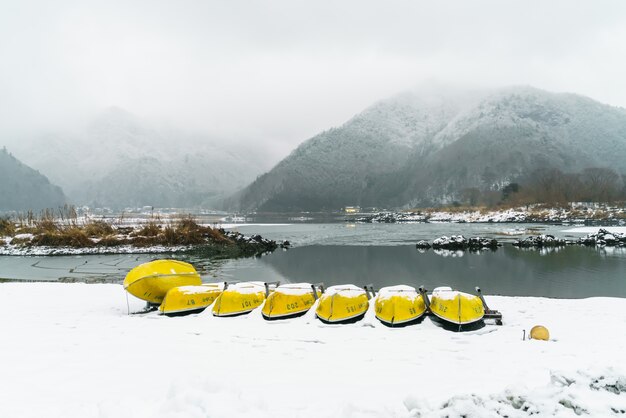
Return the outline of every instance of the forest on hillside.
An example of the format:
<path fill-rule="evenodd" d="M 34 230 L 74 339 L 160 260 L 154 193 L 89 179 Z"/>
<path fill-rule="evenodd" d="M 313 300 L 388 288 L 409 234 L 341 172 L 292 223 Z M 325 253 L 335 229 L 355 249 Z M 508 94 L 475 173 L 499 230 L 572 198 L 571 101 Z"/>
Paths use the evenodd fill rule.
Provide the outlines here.
<path fill-rule="evenodd" d="M 51 184 L 47 177 L 16 159 L 5 147 L 0 150 L 0 211 L 19 211 L 31 209 L 36 210 L 52 207 L 62 206 L 67 201 L 61 188 L 55 185 Z"/>
<path fill-rule="evenodd" d="M 454 201 L 454 205 L 482 206 L 492 207 L 499 206 L 519 206 L 538 203 L 555 206 L 559 206 L 571 202 L 592 202 L 613 203 L 626 201 L 626 174 L 619 174 L 614 169 L 599 167 L 585 168 L 579 172 L 567 173 L 555 168 L 547 168 L 535 170 L 528 175 L 497 190 L 490 189 L 468 188 L 462 190 L 459 194 L 459 199 Z"/>

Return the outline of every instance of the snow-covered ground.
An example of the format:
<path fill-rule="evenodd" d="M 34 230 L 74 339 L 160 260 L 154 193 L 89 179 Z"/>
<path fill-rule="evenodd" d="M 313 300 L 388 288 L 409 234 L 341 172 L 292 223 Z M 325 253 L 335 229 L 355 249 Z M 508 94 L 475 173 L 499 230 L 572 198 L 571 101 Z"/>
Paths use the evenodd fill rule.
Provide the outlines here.
<path fill-rule="evenodd" d="M 286 321 L 265 322 L 258 310 L 248 316 L 233 318 L 213 318 L 209 311 L 194 316 L 169 318 L 152 314 L 127 316 L 126 294 L 120 285 L 98 285 L 43 283 L 0 283 L 0 372 L 0 417 L 277 417 L 417 417 L 462 416 L 480 417 L 503 416 L 573 416 L 580 413 L 595 417 L 618 415 L 626 410 L 626 299 L 606 298 L 567 300 L 532 298 L 487 297 L 488 304 L 504 313 L 504 326 L 491 325 L 475 332 L 455 333 L 444 330 L 427 319 L 421 324 L 399 329 L 384 328 L 373 316 L 372 307 L 363 321 L 350 325 L 325 325 L 313 318 L 312 310 L 304 317 Z M 549 327 L 552 341 L 522 340 L 522 333 L 538 323 Z M 130 311 L 141 309 L 143 303 L 131 298 Z"/>
<path fill-rule="evenodd" d="M 612 207 L 602 206 L 586 208 L 575 206 L 568 208 L 539 208 L 536 204 L 531 206 L 496 210 L 469 210 L 461 211 L 431 210 L 427 209 L 416 212 L 381 212 L 374 214 L 361 214 L 353 220 L 360 222 L 387 223 L 403 222 L 408 223 L 417 222 L 446 223 L 450 222 L 477 223 L 550 223 L 561 222 L 571 224 L 584 223 L 588 221 L 596 221 L 615 222 L 621 225 L 626 224 L 624 217 L 626 209 L 622 207 Z"/>
<path fill-rule="evenodd" d="M 0 246 L 0 255 L 19 256 L 40 256 L 63 255 L 87 255 L 110 254 L 156 254 L 182 252 L 190 249 L 192 246 L 164 246 L 160 245 L 145 247 L 140 247 L 132 245 L 126 245 L 99 247 L 82 247 L 78 248 L 70 247 L 27 246 L 15 245 L 11 245 L 10 238 L 6 238 L 7 245 Z"/>
<path fill-rule="evenodd" d="M 575 228 L 560 231 L 566 233 L 576 233 L 585 234 L 598 233 L 600 227 L 579 227 Z M 622 226 L 606 226 L 601 228 L 613 233 L 626 233 L 626 227 Z"/>

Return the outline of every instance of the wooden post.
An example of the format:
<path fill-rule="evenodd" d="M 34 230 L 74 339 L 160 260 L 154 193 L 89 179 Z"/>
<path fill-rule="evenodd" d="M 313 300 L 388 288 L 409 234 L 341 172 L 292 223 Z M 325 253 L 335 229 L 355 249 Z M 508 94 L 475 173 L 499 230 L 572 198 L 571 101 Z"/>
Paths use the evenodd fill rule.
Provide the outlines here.
<path fill-rule="evenodd" d="M 479 287 L 475 287 L 475 289 L 477 293 L 483 304 L 485 312 L 486 311 L 490 311 L 490 310 L 483 296 L 480 288 Z"/>
<path fill-rule="evenodd" d="M 421 294 L 424 300 L 427 310 L 431 311 L 430 310 L 430 301 L 427 294 L 427 291 L 424 286 L 420 286 L 418 289 L 419 293 Z"/>

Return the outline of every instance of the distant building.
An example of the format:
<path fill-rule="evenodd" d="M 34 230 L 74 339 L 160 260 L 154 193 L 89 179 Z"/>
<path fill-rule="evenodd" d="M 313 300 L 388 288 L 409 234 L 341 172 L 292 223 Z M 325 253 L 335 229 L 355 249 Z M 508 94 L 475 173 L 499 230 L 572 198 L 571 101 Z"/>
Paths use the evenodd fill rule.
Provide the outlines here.
<path fill-rule="evenodd" d="M 344 208 L 344 212 L 348 214 L 355 213 L 359 213 L 361 209 L 359 206 L 347 206 Z"/>

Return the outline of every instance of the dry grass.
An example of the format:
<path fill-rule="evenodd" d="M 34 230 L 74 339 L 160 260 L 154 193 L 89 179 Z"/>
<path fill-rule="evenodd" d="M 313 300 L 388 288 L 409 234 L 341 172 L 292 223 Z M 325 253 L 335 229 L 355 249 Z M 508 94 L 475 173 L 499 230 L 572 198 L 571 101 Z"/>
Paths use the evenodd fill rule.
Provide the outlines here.
<path fill-rule="evenodd" d="M 427 208 L 420 210 L 427 213 L 436 212 L 458 213 L 473 212 L 477 211 L 481 213 L 485 213 L 489 211 L 489 208 L 482 206 L 443 206 L 445 207 L 431 208 Z M 419 210 L 415 210 L 416 212 Z"/>
<path fill-rule="evenodd" d="M 36 222 L 34 226 L 31 230 L 31 233 L 53 233 L 60 230 L 59 224 L 55 223 L 53 219 L 49 218 L 45 218 Z"/>
<path fill-rule="evenodd" d="M 185 246 L 212 243 L 223 245 L 229 245 L 234 244 L 221 230 L 199 225 L 191 216 L 185 216 L 172 224 L 164 226 L 152 220 L 135 229 L 128 227 L 114 229 L 110 224 L 103 220 L 92 221 L 81 227 L 72 221 L 69 225 L 56 222 L 49 214 L 44 214 L 41 218 L 33 220 L 27 224 L 17 228 L 14 223 L 4 219 L 0 220 L 0 235 L 13 236 L 17 233 L 32 233 L 34 238 L 13 239 L 12 243 L 26 245 L 58 247 L 112 247 L 129 244 L 141 247 L 146 247 L 159 245 L 170 246 Z M 90 238 L 98 238 L 96 242 Z"/>
<path fill-rule="evenodd" d="M 96 245 L 100 246 L 109 247 L 113 247 L 123 245 L 127 243 L 126 239 L 121 239 L 114 235 L 108 235 L 99 240 Z"/>
<path fill-rule="evenodd" d="M 87 236 L 100 238 L 108 236 L 114 234 L 115 232 L 111 225 L 104 221 L 98 220 L 96 221 L 92 221 L 83 227 L 83 230 Z"/>
<path fill-rule="evenodd" d="M 129 239 L 125 240 L 121 240 L 114 237 L 108 237 L 97 243 L 97 245 L 106 246 L 129 244 L 139 247 L 146 247 L 158 245 L 169 246 L 181 246 L 198 245 L 208 243 L 224 244 L 228 245 L 233 243 L 223 233 L 216 229 L 199 225 L 191 216 L 185 216 L 172 224 L 163 226 L 154 221 L 145 224 L 138 229 L 129 234 Z"/>
<path fill-rule="evenodd" d="M 214 228 L 208 228 L 209 230 L 208 232 L 209 238 L 212 242 L 225 244 L 226 243 L 232 243 L 232 242 L 229 238 L 225 236 L 221 230 Z"/>
<path fill-rule="evenodd" d="M 140 229 L 133 232 L 130 236 L 140 237 L 138 236 L 145 237 L 157 237 L 162 231 L 160 225 L 155 222 L 151 221 L 143 225 Z"/>
<path fill-rule="evenodd" d="M 14 245 L 25 245 L 30 243 L 30 238 L 14 238 L 11 240 L 11 244 Z"/>
<path fill-rule="evenodd" d="M 0 236 L 12 236 L 16 233 L 16 228 L 14 222 L 7 218 L 0 218 Z"/>
<path fill-rule="evenodd" d="M 30 244 L 38 246 L 63 247 L 62 246 L 81 248 L 82 247 L 91 247 L 95 245 L 93 241 L 89 239 L 86 233 L 81 229 L 77 227 L 70 227 L 65 229 L 61 229 L 54 231 L 49 231 L 41 233 L 33 237 Z"/>

